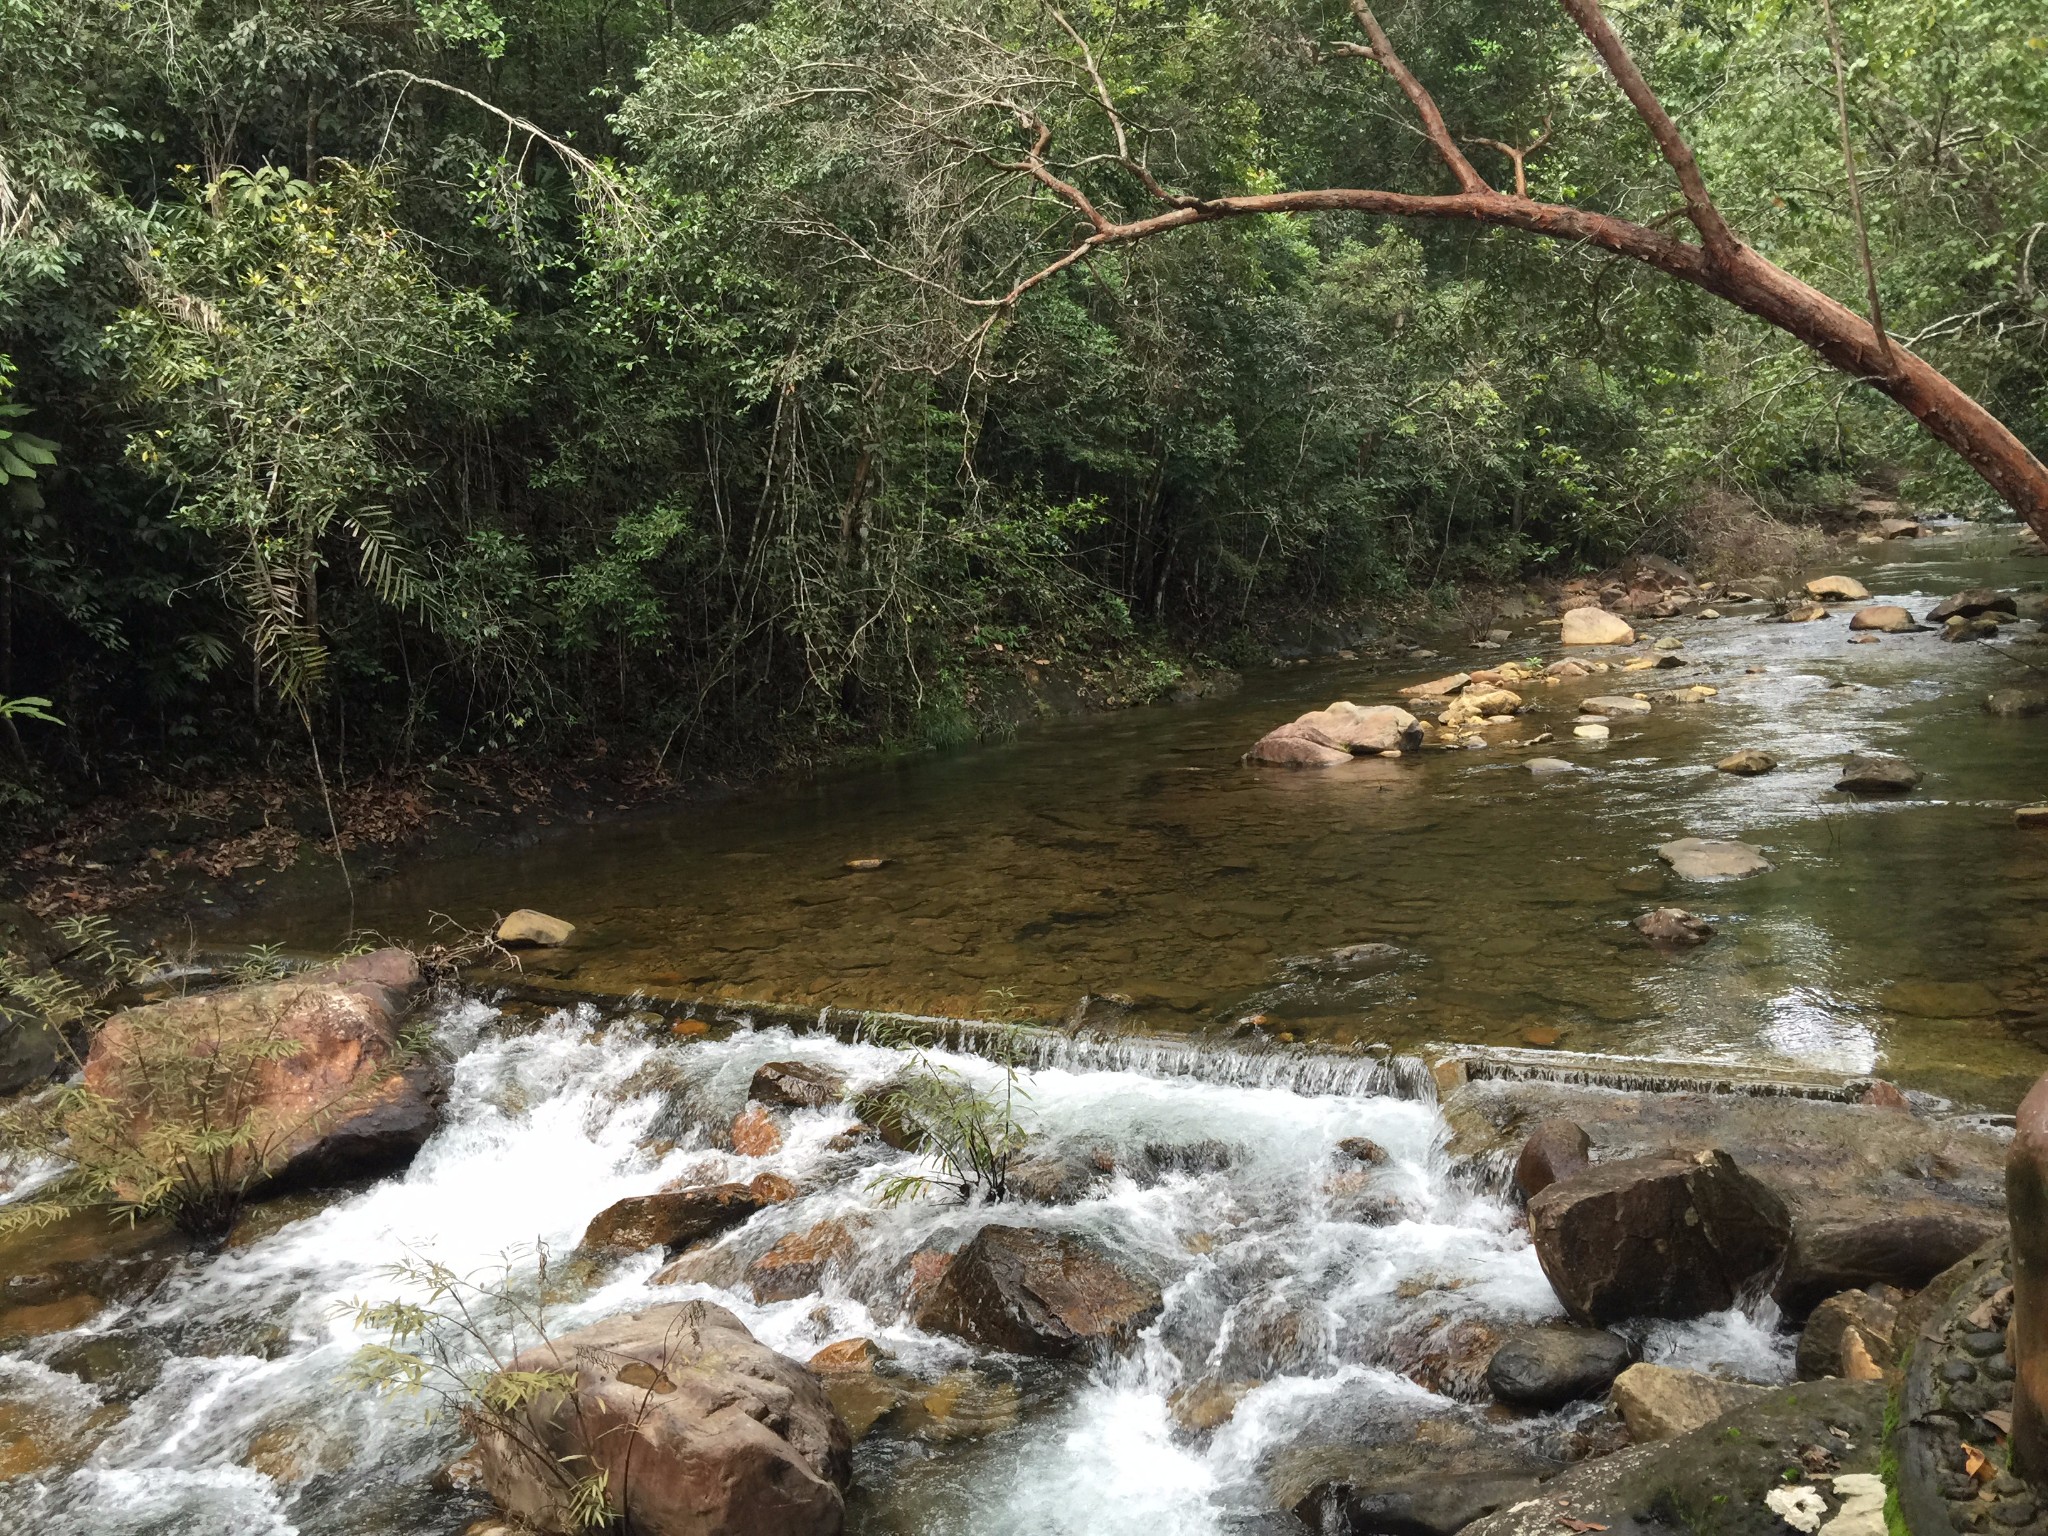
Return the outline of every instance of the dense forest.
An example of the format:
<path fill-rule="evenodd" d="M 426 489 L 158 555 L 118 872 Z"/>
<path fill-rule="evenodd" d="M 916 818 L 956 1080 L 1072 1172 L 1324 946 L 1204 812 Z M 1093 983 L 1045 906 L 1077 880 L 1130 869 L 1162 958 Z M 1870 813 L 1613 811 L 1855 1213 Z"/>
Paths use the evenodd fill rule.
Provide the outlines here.
<path fill-rule="evenodd" d="M 1343 212 L 1229 219 L 1093 250 L 997 303 L 1075 244 L 1077 203 L 1028 170 L 1036 134 L 1058 144 L 1067 188 L 1115 219 L 1152 202 L 1336 185 L 1447 191 L 1445 166 L 1338 0 L 1329 0 L 459 0 L 0 0 L 0 762 L 0 797 L 16 811 L 71 785 L 302 761 L 312 743 L 363 767 L 606 742 L 696 765 L 733 766 L 972 736 L 1026 657 L 1130 698 L 1168 686 L 1189 657 L 1234 665 L 1319 618 L 1453 603 L 1461 587 L 1599 565 L 1632 548 L 1684 553 L 1739 506 L 1791 517 L 1877 483 L 1954 512 L 1994 506 L 1986 487 L 1894 405 L 1722 301 L 1621 257 L 1508 229 Z M 2048 430 L 2048 20 L 2032 0 L 1617 0 L 1608 13 L 1687 138 L 1727 218 L 1769 258 L 1860 311 L 1874 286 L 1890 333 L 1972 392 L 2039 453 Z M 1469 0 L 1395 0 L 1377 13 L 1473 164 L 1495 183 L 1667 229 L 1682 210 L 1657 148 L 1563 8 Z"/>

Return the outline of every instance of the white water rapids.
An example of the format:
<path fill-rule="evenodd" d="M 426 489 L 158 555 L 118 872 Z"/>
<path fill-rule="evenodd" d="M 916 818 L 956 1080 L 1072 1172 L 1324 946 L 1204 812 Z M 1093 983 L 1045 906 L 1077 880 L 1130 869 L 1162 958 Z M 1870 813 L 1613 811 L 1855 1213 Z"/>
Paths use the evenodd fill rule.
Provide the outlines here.
<path fill-rule="evenodd" d="M 697 1043 L 656 1042 L 587 1011 L 516 1023 L 469 1001 L 446 1009 L 439 1037 L 456 1061 L 445 1123 L 408 1170 L 250 1242 L 181 1266 L 146 1300 L 0 1353 L 0 1403 L 53 1451 L 44 1467 L 0 1484 L 0 1529 L 72 1536 L 454 1536 L 485 1506 L 434 1481 L 461 1446 L 451 1424 L 424 1422 L 420 1399 L 377 1399 L 343 1380 L 365 1338 L 340 1311 L 351 1301 L 398 1294 L 384 1267 L 412 1252 L 472 1272 L 541 1241 L 565 1255 L 598 1210 L 686 1175 L 696 1181 L 784 1174 L 802 1191 L 731 1234 L 698 1267 L 706 1283 L 651 1290 L 654 1253 L 622 1264 L 554 1320 L 560 1328 L 650 1303 L 702 1295 L 731 1309 L 766 1343 L 802 1361 L 837 1339 L 875 1338 L 907 1379 L 972 1387 L 978 1422 L 936 1407 L 883 1422 L 859 1449 L 850 1530 L 923 1536 L 1169 1535 L 1302 1529 L 1273 1503 L 1275 1458 L 1301 1445 L 1403 1440 L 1425 1419 L 1483 1420 L 1479 1405 L 1434 1394 L 1396 1372 L 1476 1320 L 1499 1326 L 1554 1317 L 1558 1309 L 1511 1208 L 1452 1179 L 1434 1106 L 1412 1098 L 1149 1075 L 1131 1064 L 1044 1066 L 1025 1074 L 1022 1118 L 1042 1143 L 1115 1150 L 1119 1169 L 1142 1165 L 1147 1146 L 1224 1148 L 1142 1183 L 1120 1172 L 1075 1206 L 974 1209 L 934 1199 L 885 1208 L 869 1186 L 879 1171 L 917 1166 L 910 1155 L 829 1145 L 853 1120 L 842 1106 L 790 1114 L 782 1147 L 760 1159 L 715 1150 L 703 1130 L 740 1110 L 757 1066 L 793 1057 L 831 1068 L 863 1087 L 901 1069 L 896 1052 L 772 1030 Z M 1089 1368 L 995 1359 L 915 1329 L 899 1315 L 907 1263 L 919 1249 L 952 1249 L 989 1220 L 1082 1233 L 1163 1285 L 1165 1313 L 1125 1357 Z M 830 1217 L 849 1223 L 859 1254 L 816 1295 L 760 1307 L 733 1280 L 776 1240 Z M 1761 1381 L 1786 1374 L 1785 1345 L 1749 1317 L 1733 1314 L 1650 1332 L 1645 1354 Z M 1342 1185 L 1339 1140 L 1364 1135 L 1388 1150 L 1364 1212 Z M 1219 1386 L 1241 1395 L 1224 1423 L 1198 1430 L 1175 1418 L 1175 1399 Z M 52 1364 L 92 1357 L 97 1344 L 121 1362 L 90 1385 Z M 1554 1416 L 1501 1429 L 1547 1450 L 1568 1425 Z M 946 1063 L 983 1082 L 995 1073 L 986 1061 L 957 1055 Z"/>

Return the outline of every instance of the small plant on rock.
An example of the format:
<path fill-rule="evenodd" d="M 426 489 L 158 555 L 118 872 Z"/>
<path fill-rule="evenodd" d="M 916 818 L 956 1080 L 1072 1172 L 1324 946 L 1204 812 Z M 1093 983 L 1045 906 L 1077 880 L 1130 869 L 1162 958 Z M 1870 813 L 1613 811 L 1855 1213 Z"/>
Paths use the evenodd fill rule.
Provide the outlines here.
<path fill-rule="evenodd" d="M 868 1039 L 908 1054 L 908 1068 L 891 1083 L 861 1099 L 863 1115 L 888 1121 L 908 1143 L 936 1162 L 942 1172 L 881 1175 L 871 1185 L 891 1205 L 945 1188 L 956 1191 L 961 1200 L 1001 1201 L 1007 1197 L 1009 1169 L 1028 1141 L 1018 1118 L 1019 1102 L 1030 1097 L 1019 1081 L 1023 1039 L 1019 1031 L 1006 1027 L 987 1036 L 983 1053 L 1003 1069 L 1000 1084 L 981 1088 L 957 1069 L 935 1058 L 916 1027 L 899 1021 L 870 1020 L 863 1032 Z"/>

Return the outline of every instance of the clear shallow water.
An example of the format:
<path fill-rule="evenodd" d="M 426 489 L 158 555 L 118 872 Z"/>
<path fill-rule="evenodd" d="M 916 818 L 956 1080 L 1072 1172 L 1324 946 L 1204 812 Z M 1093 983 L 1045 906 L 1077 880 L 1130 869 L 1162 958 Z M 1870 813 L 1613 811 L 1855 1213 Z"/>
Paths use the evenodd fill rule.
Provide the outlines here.
<path fill-rule="evenodd" d="M 1264 730 L 1335 698 L 1389 702 L 1400 685 L 1519 654 L 1559 655 L 1554 629 L 1527 628 L 1509 649 L 1398 665 L 1335 663 L 1252 674 L 1235 697 L 1050 724 L 1019 740 L 618 825 L 549 830 L 538 848 L 418 865 L 361 892 L 354 920 L 397 937 L 427 938 L 434 911 L 477 926 L 516 906 L 535 906 L 579 923 L 573 984 L 595 989 L 972 1016 L 1063 1017 L 1084 994 L 1122 994 L 1135 1004 L 1122 1027 L 1227 1034 L 1255 1015 L 1307 1041 L 1514 1043 L 1536 1028 L 1570 1049 L 1766 1061 L 1888 1076 L 1974 1104 L 2008 1109 L 2045 1062 L 2023 1035 L 2047 1024 L 2048 837 L 2015 832 L 2009 809 L 2048 795 L 2048 720 L 1996 720 L 1980 710 L 1988 689 L 2044 681 L 2048 650 L 2023 643 L 1948 645 L 1931 632 L 1850 645 L 1846 605 L 1825 622 L 1757 623 L 1757 610 L 1646 626 L 1683 639 L 1688 668 L 1527 690 L 1536 707 L 1485 751 L 1434 752 L 1316 772 L 1245 768 L 1237 758 Z M 2009 528 L 1869 546 L 1840 567 L 1917 613 L 1965 585 L 2040 586 L 2045 562 L 2015 555 Z M 1655 860 L 1655 845 L 1680 835 L 1738 836 L 1766 848 L 1777 871 L 1739 884 L 1688 885 Z M 1608 743 L 1574 742 L 1568 729 L 1578 697 L 1697 683 L 1719 687 L 1717 699 L 1616 721 Z M 1840 757 L 1858 749 L 1903 753 L 1927 773 L 1910 797 L 1860 802 L 1831 789 Z M 249 913 L 227 938 L 333 946 L 350 921 L 327 900 Z M 1288 971 L 1286 959 L 1368 939 L 1403 945 L 1405 961 L 1387 975 L 1331 983 Z M 1686 905 L 1720 925 L 1713 943 L 1677 958 L 1654 953 L 1626 925 L 1648 905 Z M 1545 729 L 1564 738 L 1534 751 L 1571 757 L 1589 772 L 1538 781 L 1506 745 Z M 1712 771 L 1717 758 L 1751 745 L 1780 758 L 1779 772 L 1746 781 Z M 861 856 L 890 861 L 870 874 L 842 867 Z"/>
<path fill-rule="evenodd" d="M 342 1379 L 364 1337 L 342 1313 L 354 1300 L 399 1294 L 384 1267 L 413 1253 L 475 1271 L 544 1242 L 565 1253 L 598 1209 L 671 1180 L 785 1174 L 802 1190 L 697 1257 L 695 1283 L 650 1291 L 651 1253 L 600 1275 L 555 1315 L 557 1328 L 658 1301 L 702 1295 L 734 1310 L 764 1342 L 801 1360 L 839 1338 L 878 1339 L 916 1399 L 861 1444 L 850 1526 L 857 1533 L 1239 1533 L 1285 1528 L 1268 1485 L 1277 1457 L 1310 1444 L 1404 1441 L 1421 1425 L 1468 1426 L 1555 1451 L 1571 1424 L 1552 1416 L 1511 1424 L 1412 1382 L 1461 1332 L 1554 1316 L 1557 1307 L 1511 1210 L 1449 1176 L 1433 1105 L 1370 1091 L 1318 1093 L 1116 1071 L 1041 1070 L 1027 1076 L 1024 1119 L 1045 1143 L 1113 1150 L 1127 1167 L 1147 1145 L 1222 1144 L 1224 1167 L 1142 1183 L 1120 1175 L 1074 1207 L 879 1204 L 869 1180 L 917 1161 L 881 1148 L 850 1154 L 829 1147 L 852 1118 L 843 1107 L 792 1114 L 781 1149 L 755 1160 L 712 1149 L 703 1130 L 736 1112 L 760 1063 L 795 1056 L 877 1083 L 900 1065 L 891 1052 L 769 1030 L 687 1045 L 649 1043 L 629 1023 L 608 1027 L 591 1009 L 513 1024 L 470 1002 L 448 1012 L 439 1037 L 458 1058 L 447 1121 L 409 1171 L 179 1269 L 150 1297 L 0 1353 L 0 1421 L 31 1424 L 45 1457 L 0 1487 L 0 1528 L 82 1536 L 454 1536 L 483 1506 L 433 1481 L 461 1444 L 451 1426 L 423 1423 L 418 1401 L 374 1399 Z M 911 1254 L 957 1243 L 990 1218 L 1086 1234 L 1165 1287 L 1166 1311 L 1126 1357 L 1091 1368 L 990 1358 L 902 1319 Z M 740 1281 L 744 1266 L 780 1238 L 829 1217 L 850 1225 L 858 1254 L 814 1296 L 758 1307 Z M 1738 1313 L 1646 1332 L 1646 1355 L 1768 1381 L 1787 1374 L 1787 1343 Z M 1336 1142 L 1363 1134 L 1392 1154 L 1371 1189 L 1395 1210 L 1362 1220 Z M 1244 1394 L 1220 1428 L 1192 1428 L 1174 1415 L 1187 1392 L 1219 1383 Z M 87 1386 L 76 1362 L 96 1344 L 103 1368 Z M 975 1058 L 946 1058 L 969 1077 L 993 1071 Z"/>

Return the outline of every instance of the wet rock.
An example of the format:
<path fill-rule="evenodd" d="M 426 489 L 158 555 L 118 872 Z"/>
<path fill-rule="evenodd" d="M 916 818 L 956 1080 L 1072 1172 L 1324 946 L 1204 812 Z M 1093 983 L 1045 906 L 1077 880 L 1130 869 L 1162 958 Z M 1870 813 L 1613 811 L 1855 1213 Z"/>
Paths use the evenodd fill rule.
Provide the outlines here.
<path fill-rule="evenodd" d="M 1744 777 L 1757 776 L 1771 772 L 1778 766 L 1778 761 L 1772 755 L 1757 749 L 1744 749 L 1720 760 L 1715 766 L 1718 771 Z"/>
<path fill-rule="evenodd" d="M 1812 597 L 1824 600 L 1854 601 L 1866 599 L 1871 595 L 1865 586 L 1855 579 L 1839 575 L 1818 577 L 1804 584 L 1804 590 Z"/>
<path fill-rule="evenodd" d="M 2037 1480 L 2048 1479 L 2048 1075 L 2042 1076 L 2029 1091 L 2016 1112 L 2014 1134 L 2006 1165 L 2006 1186 L 2011 1235 L 2010 1272 L 2012 1289 L 2008 1355 L 2014 1373 L 2011 1440 L 2014 1471 Z"/>
<path fill-rule="evenodd" d="M 747 1269 L 747 1280 L 757 1305 L 789 1300 L 819 1291 L 827 1271 L 834 1265 L 844 1266 L 856 1255 L 856 1244 L 846 1222 L 838 1220 L 821 1221 L 804 1232 L 787 1235 Z"/>
<path fill-rule="evenodd" d="M 1377 1166 L 1386 1164 L 1390 1159 L 1387 1150 L 1376 1142 L 1364 1137 L 1352 1137 L 1339 1140 L 1338 1152 L 1362 1164 Z"/>
<path fill-rule="evenodd" d="M 1884 754 L 1855 754 L 1844 760 L 1841 774 L 1834 787 L 1838 790 L 1854 793 L 1902 793 L 1915 788 L 1921 780 L 1921 773 L 1904 759 Z"/>
<path fill-rule="evenodd" d="M 819 1377 L 833 1406 L 856 1442 L 864 1438 L 874 1426 L 909 1400 L 911 1394 L 906 1385 L 881 1373 L 885 1355 L 870 1339 L 853 1339 L 825 1347 L 810 1359 L 806 1368 Z"/>
<path fill-rule="evenodd" d="M 1590 1138 L 1584 1129 L 1574 1121 L 1561 1117 L 1551 1117 L 1539 1121 L 1521 1147 L 1514 1168 L 1514 1184 L 1526 1201 L 1560 1180 L 1573 1176 L 1590 1166 Z"/>
<path fill-rule="evenodd" d="M 1831 1296 L 1815 1308 L 1801 1333 L 1797 1351 L 1797 1368 L 1801 1379 L 1818 1379 L 1831 1376 L 1854 1377 L 1859 1374 L 1848 1368 L 1852 1354 L 1859 1350 L 1864 1363 L 1882 1369 L 1896 1363 L 1897 1355 L 1894 1339 L 1898 1318 L 1897 1310 L 1891 1301 L 1858 1289 Z M 1854 1334 L 1858 1344 L 1850 1347 L 1849 1336 Z"/>
<path fill-rule="evenodd" d="M 1876 530 L 1881 539 L 1910 538 L 1921 536 L 1925 531 L 1917 519 L 1906 517 L 1882 518 L 1876 525 Z"/>
<path fill-rule="evenodd" d="M 1021 1415 L 1022 1397 L 1014 1381 L 992 1377 L 972 1368 L 950 1371 L 936 1383 L 910 1394 L 893 1424 L 903 1437 L 940 1444 L 980 1438 L 1011 1428 Z"/>
<path fill-rule="evenodd" d="M 2048 830 L 2048 805 L 2034 805 L 2015 808 L 2013 815 L 2014 823 L 2019 828 L 2029 830 Z"/>
<path fill-rule="evenodd" d="M 785 1176 L 764 1172 L 749 1180 L 747 1186 L 764 1204 L 780 1204 L 795 1198 L 799 1191 L 797 1185 Z"/>
<path fill-rule="evenodd" d="M 1426 700 L 1438 700 L 1447 698 L 1463 689 L 1471 680 L 1471 675 L 1464 671 L 1397 690 L 1399 697 Z"/>
<path fill-rule="evenodd" d="M 1371 753 L 1415 747 L 1421 744 L 1419 721 L 1409 711 L 1393 706 L 1362 706 L 1346 701 L 1336 701 L 1323 710 L 1310 712 L 1297 718 L 1293 725 L 1302 731 L 1313 733 L 1352 753 Z"/>
<path fill-rule="evenodd" d="M 1775 868 L 1760 850 L 1740 841 L 1687 837 L 1660 845 L 1656 850 L 1658 857 L 1668 864 L 1680 878 L 1699 881 L 1715 881 L 1743 878 Z"/>
<path fill-rule="evenodd" d="M 1953 617 L 1942 626 L 1940 637 L 1943 642 L 1959 643 L 1995 639 L 2000 634 L 2000 626 L 1996 618 L 1990 615 L 1984 615 L 1974 618 Z"/>
<path fill-rule="evenodd" d="M 1926 623 L 1943 625 L 1952 618 L 1972 619 L 1993 611 L 2016 615 L 2019 608 L 2014 595 L 1989 588 L 1975 588 L 1962 591 L 1941 602 L 1926 614 Z"/>
<path fill-rule="evenodd" d="M 510 913 L 500 921 L 493 935 L 498 942 L 509 947 L 557 947 L 567 944 L 577 929 L 574 924 L 535 910 L 522 908 Z"/>
<path fill-rule="evenodd" d="M 780 1148 L 783 1140 L 782 1132 L 775 1118 L 764 1105 L 751 1104 L 731 1122 L 730 1133 L 734 1149 L 743 1156 L 754 1157 L 768 1156 Z"/>
<path fill-rule="evenodd" d="M 1581 721 L 1574 724 L 1573 733 L 1575 738 L 1586 740 L 1607 740 L 1611 734 L 1611 728 L 1603 721 Z"/>
<path fill-rule="evenodd" d="M 1596 1164 L 1548 1186 L 1528 1202 L 1531 1239 L 1546 1276 L 1573 1320 L 1596 1327 L 1637 1316 L 1685 1318 L 1731 1307 L 1750 1285 L 1777 1267 L 1791 1242 L 1791 1216 L 1778 1196 L 1717 1148 L 1686 1155 L 1670 1154 Z"/>
<path fill-rule="evenodd" d="M 1317 954 L 1291 957 L 1280 962 L 1286 970 L 1338 977 L 1369 975 L 1384 971 L 1399 964 L 1406 956 L 1400 946 L 1383 942 L 1363 942 L 1338 947 Z"/>
<path fill-rule="evenodd" d="M 1100 1182 L 1102 1175 L 1091 1158 L 1077 1153 L 1042 1151 L 1012 1161 L 1005 1172 L 1005 1191 L 1009 1197 L 1043 1205 L 1067 1205 L 1082 1199 Z"/>
<path fill-rule="evenodd" d="M 1504 688 L 1481 689 L 1473 686 L 1461 694 L 1440 714 L 1439 723 L 1445 727 L 1458 728 L 1482 722 L 1495 721 L 1514 714 L 1522 708 L 1523 700 L 1519 694 Z"/>
<path fill-rule="evenodd" d="M 1179 1426 L 1196 1433 L 1206 1433 L 1229 1421 L 1242 1397 L 1261 1384 L 1255 1381 L 1218 1381 L 1205 1379 L 1175 1393 L 1169 1398 L 1169 1409 Z"/>
<path fill-rule="evenodd" d="M 874 1131 L 886 1145 L 900 1151 L 916 1150 L 924 1145 L 928 1134 L 913 1112 L 907 1084 L 901 1081 L 892 1081 L 865 1091 L 855 1098 L 852 1108 L 859 1121 Z"/>
<path fill-rule="evenodd" d="M 1561 644 L 1569 646 L 1608 646 L 1633 644 L 1636 632 L 1624 619 L 1595 607 L 1578 607 L 1564 613 L 1560 634 Z"/>
<path fill-rule="evenodd" d="M 1579 662 L 1567 658 L 1549 664 L 1543 670 L 1542 675 L 1547 678 L 1562 680 L 1581 678 L 1591 675 L 1589 669 Z"/>
<path fill-rule="evenodd" d="M 1431 1421 L 1419 1426 L 1413 1443 L 1397 1446 L 1301 1448 L 1281 1456 L 1272 1475 L 1273 1494 L 1309 1529 L 1327 1536 L 1450 1536 L 1484 1517 L 1534 1497 L 1540 1490 L 1539 1478 L 1549 1467 L 1515 1448 Z"/>
<path fill-rule="evenodd" d="M 1830 611 L 1818 602 L 1794 602 L 1786 606 L 1778 616 L 1780 622 L 1790 624 L 1814 622 L 1828 617 Z"/>
<path fill-rule="evenodd" d="M 1868 631 L 1894 633 L 1912 630 L 1916 627 L 1910 613 L 1905 608 L 1894 605 L 1872 605 L 1859 610 L 1850 619 L 1849 628 L 1853 631 Z"/>
<path fill-rule="evenodd" d="M 1997 1235 L 2003 1226 L 1996 1211 L 1953 1206 L 1915 1207 L 1902 1203 L 1850 1204 L 1802 1215 L 1795 1223 L 1794 1239 L 1772 1293 L 1788 1316 L 1800 1318 L 1830 1295 L 1880 1284 L 1908 1290 L 1917 1289 Z"/>
<path fill-rule="evenodd" d="M 1229 1144 L 1218 1140 L 1209 1139 L 1185 1143 L 1152 1142 L 1145 1145 L 1130 1172 L 1137 1182 L 1149 1186 L 1169 1176 L 1198 1176 L 1220 1172 L 1232 1166 L 1237 1159 L 1236 1150 Z"/>
<path fill-rule="evenodd" d="M 1333 766 L 1351 761 L 1352 752 L 1322 734 L 1291 722 L 1270 732 L 1259 740 L 1244 756 L 1244 762 L 1275 766 L 1304 767 Z"/>
<path fill-rule="evenodd" d="M 1662 907 L 1639 915 L 1631 925 L 1654 944 L 1669 948 L 1690 947 L 1705 943 L 1715 932 L 1713 925 L 1685 910 L 1671 907 Z"/>
<path fill-rule="evenodd" d="M 748 1099 L 766 1105 L 796 1108 L 814 1108 L 838 1104 L 845 1096 L 845 1078 L 826 1069 L 798 1061 L 778 1061 L 765 1064 L 753 1075 L 748 1091 Z"/>
<path fill-rule="evenodd" d="M 498 1505 L 543 1532 L 572 1532 L 562 1494 L 562 1466 L 604 1474 L 612 1510 L 633 1530 L 652 1536 L 836 1536 L 844 1522 L 844 1493 L 851 1476 L 851 1436 L 816 1376 L 758 1343 L 731 1313 L 700 1300 L 659 1306 L 576 1330 L 515 1357 L 509 1370 L 573 1373 L 573 1390 L 544 1393 L 517 1413 L 518 1434 L 480 1425 L 477 1439 L 484 1479 Z"/>
<path fill-rule="evenodd" d="M 1579 766 L 1566 760 L 1553 757 L 1538 757 L 1529 759 L 1523 764 L 1529 773 L 1538 777 L 1575 773 L 1582 771 Z"/>
<path fill-rule="evenodd" d="M 1523 1328 L 1510 1333 L 1490 1360 L 1485 1379 L 1497 1399 L 1518 1406 L 1549 1410 L 1577 1400 L 1598 1398 L 1633 1361 L 1634 1351 L 1629 1342 L 1606 1330 L 1577 1327 L 1548 1326 Z"/>
<path fill-rule="evenodd" d="M 1728 1412 L 1766 1395 L 1766 1388 L 1723 1381 L 1697 1371 L 1639 1363 L 1620 1373 L 1613 1385 L 1613 1400 L 1636 1443 L 1643 1444 L 1674 1438 L 1709 1423 Z"/>
<path fill-rule="evenodd" d="M 2029 718 L 2048 713 L 2048 691 L 2021 688 L 1998 689 L 1985 696 L 1984 707 L 1987 713 L 1999 718 Z"/>
<path fill-rule="evenodd" d="M 1625 695 L 1607 695 L 1590 697 L 1581 701 L 1580 708 L 1586 712 L 1610 716 L 1624 716 L 1645 715 L 1651 713 L 1653 707 L 1649 702 Z"/>
<path fill-rule="evenodd" d="M 1070 1356 L 1090 1343 L 1120 1344 L 1158 1315 L 1162 1298 L 1156 1285 L 1123 1269 L 1103 1251 L 1072 1235 L 989 1224 L 957 1253 L 915 1311 L 917 1325 L 930 1331 L 950 1333 L 985 1348 L 1056 1358 Z"/>
<path fill-rule="evenodd" d="M 578 1248 L 592 1255 L 628 1255 L 658 1245 L 673 1254 L 746 1222 L 766 1202 L 747 1185 L 723 1184 L 621 1199 L 598 1214 L 587 1227 Z"/>

